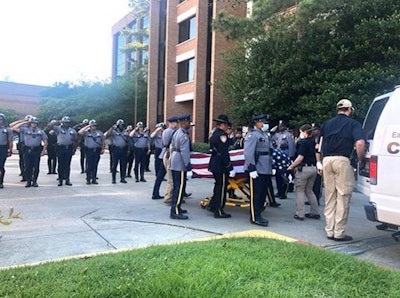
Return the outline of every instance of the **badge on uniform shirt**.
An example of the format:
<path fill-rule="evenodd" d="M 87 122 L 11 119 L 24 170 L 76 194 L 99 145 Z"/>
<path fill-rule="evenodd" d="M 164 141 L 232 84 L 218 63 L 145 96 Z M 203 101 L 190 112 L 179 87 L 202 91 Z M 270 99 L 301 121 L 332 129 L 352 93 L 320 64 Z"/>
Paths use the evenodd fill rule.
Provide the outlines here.
<path fill-rule="evenodd" d="M 224 143 L 227 141 L 227 136 L 225 135 L 221 135 L 220 138 L 221 142 Z"/>

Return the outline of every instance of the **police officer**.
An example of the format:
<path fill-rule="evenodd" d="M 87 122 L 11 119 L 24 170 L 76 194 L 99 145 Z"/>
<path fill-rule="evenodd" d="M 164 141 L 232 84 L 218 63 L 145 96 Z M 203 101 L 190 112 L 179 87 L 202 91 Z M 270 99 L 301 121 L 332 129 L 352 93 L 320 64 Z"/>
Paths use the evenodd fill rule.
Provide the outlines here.
<path fill-rule="evenodd" d="M 268 179 L 272 173 L 272 160 L 270 154 L 270 146 L 268 137 L 264 133 L 262 129 L 269 116 L 263 114 L 252 116 L 252 120 L 254 127 L 247 133 L 244 144 L 244 156 L 245 160 L 244 169 L 249 174 L 250 194 L 250 219 L 251 223 L 262 226 L 268 226 L 268 220 L 262 217 L 261 213 L 264 209 L 264 204 L 266 200 Z"/>
<path fill-rule="evenodd" d="M 214 218 L 231 218 L 230 214 L 225 213 L 224 209 L 226 201 L 226 195 L 228 182 L 228 178 L 236 176 L 229 155 L 229 137 L 227 133 L 229 122 L 227 115 L 221 114 L 214 120 L 216 123 L 216 129 L 214 130 L 210 139 L 210 148 L 211 156 L 208 168 L 209 171 L 212 172 L 215 180 L 213 195 L 209 204 L 209 210 L 214 212 Z"/>
<path fill-rule="evenodd" d="M 80 129 L 78 133 L 83 136 L 87 163 L 86 180 L 86 184 L 98 184 L 97 179 L 97 170 L 100 157 L 104 153 L 105 149 L 105 136 L 101 131 L 97 129 L 97 125 L 96 120 L 93 119 L 88 122 L 88 125 Z"/>
<path fill-rule="evenodd" d="M 19 135 L 17 146 L 19 157 L 20 176 L 22 176 L 21 182 L 26 182 L 25 168 L 24 159 L 24 145 L 25 147 L 24 137 L 23 133 L 19 132 L 19 130 L 18 129 Z M 10 128 L 17 132 L 16 128 L 18 124 L 19 128 L 23 127 L 27 127 L 28 120 L 33 116 L 31 115 L 27 115 L 23 118 L 25 119 L 15 121 L 11 123 L 10 124 Z"/>
<path fill-rule="evenodd" d="M 132 178 L 131 173 L 133 167 L 134 157 L 134 143 L 132 138 L 129 138 L 128 143 L 127 162 L 127 172 L 125 177 Z M 128 125 L 126 129 L 126 131 L 128 135 L 128 137 L 133 130 L 133 126 L 132 125 Z"/>
<path fill-rule="evenodd" d="M 191 126 L 191 114 L 185 114 L 177 118 L 180 128 L 173 134 L 172 138 L 170 152 L 171 150 L 170 163 L 170 167 L 173 179 L 173 189 L 170 216 L 171 219 L 188 219 L 188 216 L 184 215 L 187 211 L 180 208 L 183 200 L 186 183 L 186 172 L 191 170 L 190 159 L 190 155 L 191 141 L 188 134 Z"/>
<path fill-rule="evenodd" d="M 155 168 L 155 175 L 157 176 L 158 173 L 161 167 L 162 161 L 163 160 L 158 157 L 161 153 L 163 147 L 162 140 L 162 134 L 166 126 L 163 122 L 161 122 L 156 124 L 156 129 L 152 132 L 150 136 L 152 140 L 152 142 L 154 146 L 154 156 L 155 164 L 154 162 Z"/>
<path fill-rule="evenodd" d="M 78 134 L 78 136 L 79 142 L 78 140 L 80 151 L 80 158 L 81 174 L 85 173 L 87 168 L 86 155 L 85 153 L 84 138 Z M 81 123 L 77 124 L 73 127 L 77 132 L 82 128 L 88 125 L 89 120 L 87 119 L 83 119 L 83 120 Z"/>
<path fill-rule="evenodd" d="M 111 170 L 112 174 L 112 183 L 115 184 L 116 182 L 116 176 L 118 164 L 120 165 L 120 183 L 127 183 L 126 179 L 126 172 L 128 149 L 129 137 L 129 133 L 125 130 L 124 119 L 119 119 L 105 134 L 106 138 L 110 140 L 113 144 L 112 157 L 112 161 L 113 161 Z"/>
<path fill-rule="evenodd" d="M 25 143 L 24 150 L 24 163 L 25 167 L 26 183 L 25 187 L 38 187 L 37 180 L 39 172 L 40 166 L 40 157 L 47 153 L 47 148 L 48 144 L 47 140 L 47 136 L 44 131 L 39 128 L 38 125 L 39 122 L 37 117 L 32 116 L 28 121 L 20 123 L 14 126 L 14 130 L 23 134 L 24 142 Z M 28 126 L 24 126 L 24 124 L 28 124 Z"/>
<path fill-rule="evenodd" d="M 61 121 L 59 126 L 54 126 L 54 130 L 57 136 L 57 147 L 58 169 L 58 186 L 62 186 L 65 179 L 65 185 L 72 186 L 72 183 L 70 182 L 71 162 L 72 156 L 74 155 L 77 145 L 78 134 L 77 134 L 76 130 L 71 127 L 71 120 L 69 116 L 64 116 Z"/>
<path fill-rule="evenodd" d="M 13 143 L 13 132 L 12 130 L 7 124 L 5 115 L 2 113 L 0 113 L 0 186 L 1 190 L 4 186 L 3 186 L 5 171 L 5 165 L 6 159 L 12 155 Z"/>
<path fill-rule="evenodd" d="M 271 137 L 271 141 L 275 144 L 276 148 L 281 150 L 293 160 L 295 156 L 295 144 L 293 135 L 288 131 L 288 125 L 286 121 L 280 119 L 278 126 L 278 131 Z M 279 192 L 275 195 L 280 197 L 280 199 L 287 199 L 287 191 L 293 191 L 293 184 L 289 186 L 289 183 L 284 183 L 282 176 L 278 174 L 274 177 L 276 177 L 276 182 L 278 191 Z M 288 176 L 288 174 L 286 171 L 285 175 Z"/>
<path fill-rule="evenodd" d="M 146 182 L 144 177 L 144 173 L 146 168 L 146 163 L 147 155 L 151 153 L 150 142 L 150 136 L 144 132 L 144 127 L 143 122 L 138 122 L 135 129 L 130 133 L 130 137 L 133 138 L 135 149 L 135 164 L 134 169 L 135 177 L 135 181 L 139 183 L 139 173 L 140 175 L 140 182 Z"/>
<path fill-rule="evenodd" d="M 52 120 L 47 126 L 44 130 L 48 138 L 48 143 L 47 154 L 48 158 L 47 162 L 48 166 L 48 173 L 46 174 L 58 174 L 56 173 L 57 161 L 57 136 L 54 130 L 54 126 L 57 124 L 57 120 Z"/>
<path fill-rule="evenodd" d="M 321 129 L 320 135 L 322 146 L 321 151 L 316 153 L 317 166 L 319 174 L 323 174 L 325 189 L 325 213 L 326 224 L 325 229 L 328 239 L 336 241 L 350 241 L 354 239 L 350 236 L 345 234 L 345 229 L 348 219 L 351 198 L 355 182 L 354 170 L 350 162 L 350 156 L 355 146 L 357 155 L 359 161 L 363 161 L 366 149 L 365 142 L 365 137 L 360 123 L 350 117 L 354 109 L 350 100 L 346 99 L 342 99 L 337 104 L 337 116 L 324 123 Z M 321 162 L 321 152 L 323 156 L 322 165 Z"/>

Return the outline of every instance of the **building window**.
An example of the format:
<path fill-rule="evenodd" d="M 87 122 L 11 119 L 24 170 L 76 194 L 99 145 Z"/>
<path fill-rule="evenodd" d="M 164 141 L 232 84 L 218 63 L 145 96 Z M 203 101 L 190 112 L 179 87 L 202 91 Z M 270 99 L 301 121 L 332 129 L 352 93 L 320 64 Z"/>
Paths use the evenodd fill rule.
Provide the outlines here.
<path fill-rule="evenodd" d="M 178 63 L 178 84 L 186 82 L 193 81 L 194 79 L 194 58 L 190 58 L 192 59 L 185 60 L 181 62 Z"/>
<path fill-rule="evenodd" d="M 194 16 L 190 18 L 183 21 L 179 23 L 179 43 L 181 43 L 187 40 L 194 38 L 196 35 L 196 17 Z"/>

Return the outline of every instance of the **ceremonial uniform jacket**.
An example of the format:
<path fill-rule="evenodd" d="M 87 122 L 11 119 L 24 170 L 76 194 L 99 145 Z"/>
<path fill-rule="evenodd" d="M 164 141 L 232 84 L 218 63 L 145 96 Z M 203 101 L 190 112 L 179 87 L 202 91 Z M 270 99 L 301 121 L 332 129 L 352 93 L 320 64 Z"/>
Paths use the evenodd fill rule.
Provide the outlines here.
<path fill-rule="evenodd" d="M 245 139 L 244 146 L 244 156 L 245 160 L 244 169 L 249 172 L 257 171 L 260 174 L 272 175 L 272 161 L 270 153 L 270 145 L 268 136 L 265 135 L 261 129 L 254 128 L 247 134 Z"/>
<path fill-rule="evenodd" d="M 171 145 L 170 169 L 176 171 L 187 171 L 190 164 L 190 152 L 191 144 L 190 146 L 191 141 L 187 131 L 181 128 L 179 128 L 174 134 L 172 138 Z"/>
<path fill-rule="evenodd" d="M 210 148 L 211 156 L 209 164 L 208 170 L 213 173 L 227 173 L 233 169 L 230 159 L 229 152 L 229 147 L 230 143 L 229 142 L 228 136 L 222 129 L 217 128 L 214 131 L 210 139 Z"/>

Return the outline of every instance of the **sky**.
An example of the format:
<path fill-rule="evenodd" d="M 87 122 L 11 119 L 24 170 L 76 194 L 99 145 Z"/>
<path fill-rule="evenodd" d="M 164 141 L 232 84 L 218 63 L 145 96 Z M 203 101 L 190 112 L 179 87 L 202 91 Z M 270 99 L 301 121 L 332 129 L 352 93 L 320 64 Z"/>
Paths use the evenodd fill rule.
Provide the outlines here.
<path fill-rule="evenodd" d="M 50 86 L 57 82 L 95 81 L 109 79 L 111 75 L 112 57 L 112 26 L 129 12 L 128 0 L 0 0 L 0 81 L 7 81 L 28 84 Z"/>

